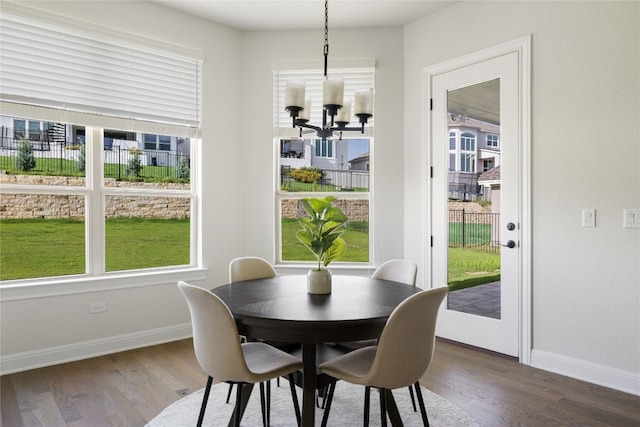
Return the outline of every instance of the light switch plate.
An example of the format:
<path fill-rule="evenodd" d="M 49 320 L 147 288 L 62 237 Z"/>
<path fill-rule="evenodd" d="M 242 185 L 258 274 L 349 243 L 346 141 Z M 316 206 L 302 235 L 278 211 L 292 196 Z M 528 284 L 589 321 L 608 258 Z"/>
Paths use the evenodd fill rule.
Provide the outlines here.
<path fill-rule="evenodd" d="M 640 209 L 624 209 L 623 228 L 640 228 Z"/>
<path fill-rule="evenodd" d="M 595 209 L 582 209 L 582 227 L 595 227 L 596 225 L 596 219 L 595 215 L 596 215 Z"/>

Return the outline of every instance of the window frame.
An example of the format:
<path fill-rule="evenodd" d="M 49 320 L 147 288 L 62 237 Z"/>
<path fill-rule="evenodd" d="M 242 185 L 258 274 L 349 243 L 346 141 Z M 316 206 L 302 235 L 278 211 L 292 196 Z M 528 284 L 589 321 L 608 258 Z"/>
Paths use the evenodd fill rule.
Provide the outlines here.
<path fill-rule="evenodd" d="M 370 268 L 375 258 L 374 245 L 375 240 L 373 222 L 375 192 L 374 185 L 374 149 L 374 122 L 373 117 L 363 133 L 348 131 L 343 132 L 342 139 L 369 139 L 369 192 L 281 192 L 280 181 L 281 161 L 280 154 L 281 140 L 300 137 L 300 129 L 292 127 L 292 123 L 284 109 L 284 97 L 287 80 L 301 80 L 307 83 L 307 97 L 311 97 L 314 103 L 318 104 L 322 94 L 321 89 L 322 70 L 317 68 L 317 63 L 293 62 L 295 63 L 281 63 L 274 68 L 273 91 L 274 123 L 273 153 L 274 197 L 275 222 L 274 226 L 275 254 L 275 264 L 279 267 L 310 267 L 314 262 L 306 261 L 283 261 L 282 256 L 282 215 L 281 208 L 283 199 L 301 199 L 307 197 L 321 198 L 331 195 L 339 199 L 354 199 L 367 200 L 369 208 L 368 262 L 355 262 L 335 261 L 331 263 L 331 268 Z M 335 60 L 332 73 L 343 76 L 345 80 L 345 99 L 349 99 L 353 91 L 375 87 L 375 60 L 360 59 L 356 60 Z M 311 123 L 317 124 L 321 122 L 319 115 L 321 108 L 317 105 L 312 105 Z M 332 148 L 333 157 L 323 157 L 323 159 L 335 159 L 337 149 L 334 144 Z M 315 154 L 315 147 L 313 147 L 310 155 Z M 352 125 L 358 124 L 353 117 Z M 315 92 L 309 94 L 309 87 Z M 307 139 L 316 139 L 314 135 Z M 334 141 L 335 145 L 341 141 Z"/>
<path fill-rule="evenodd" d="M 499 146 L 499 135 L 497 134 L 490 133 L 486 135 L 486 141 L 487 147 L 496 148 L 500 147 Z"/>
<path fill-rule="evenodd" d="M 91 291 L 162 285 L 181 280 L 205 280 L 207 269 L 202 267 L 199 212 L 201 189 L 199 176 L 201 172 L 201 79 L 203 56 L 202 52 L 124 33 L 115 34 L 112 30 L 70 19 L 59 20 L 37 11 L 17 5 L 7 5 L 3 18 L 15 20 L 42 28 L 51 29 L 108 43 L 122 43 L 133 48 L 153 50 L 161 56 L 186 59 L 195 67 L 194 105 L 189 119 L 182 120 L 169 117 L 166 121 L 142 117 L 132 120 L 130 115 L 123 116 L 91 113 L 82 109 L 75 111 L 57 106 L 55 97 L 49 100 L 52 104 L 34 104 L 13 101 L 10 96 L 0 101 L 4 116 L 25 117 L 25 137 L 28 131 L 28 121 L 64 123 L 85 127 L 84 138 L 86 145 L 87 172 L 84 186 L 50 186 L 3 184 L 1 192 L 17 194 L 50 194 L 73 195 L 85 197 L 85 216 L 86 266 L 84 274 L 9 280 L 0 281 L 0 301 L 79 293 Z M 102 175 L 104 167 L 102 162 L 104 147 L 103 131 L 105 129 L 134 129 L 140 133 L 164 133 L 181 135 L 191 139 L 191 180 L 189 190 L 162 190 L 157 193 L 163 197 L 188 197 L 190 201 L 190 232 L 189 265 L 184 265 L 109 272 L 104 271 L 105 235 L 104 218 L 105 196 L 129 194 L 129 191 L 105 186 Z M 152 194 L 155 192 L 132 189 L 131 194 Z"/>
<path fill-rule="evenodd" d="M 15 287 L 52 286 L 58 285 L 65 290 L 64 283 L 106 283 L 111 283 L 109 278 L 159 277 L 165 274 L 178 271 L 184 272 L 189 271 L 198 272 L 195 277 L 200 277 L 205 270 L 198 265 L 198 242 L 200 234 L 198 226 L 198 212 L 196 208 L 200 196 L 197 191 L 200 139 L 191 138 L 191 181 L 188 189 L 150 189 L 111 187 L 104 185 L 104 128 L 85 126 L 85 142 L 86 170 L 84 186 L 58 186 L 31 184 L 2 184 L 2 194 L 71 195 L 84 197 L 85 227 L 85 272 L 79 274 L 6 280 L 0 281 L 0 289 L 4 292 Z M 190 233 L 189 264 L 114 271 L 106 271 L 106 258 L 105 211 L 106 199 L 111 196 L 151 196 L 188 198 L 190 205 Z"/>

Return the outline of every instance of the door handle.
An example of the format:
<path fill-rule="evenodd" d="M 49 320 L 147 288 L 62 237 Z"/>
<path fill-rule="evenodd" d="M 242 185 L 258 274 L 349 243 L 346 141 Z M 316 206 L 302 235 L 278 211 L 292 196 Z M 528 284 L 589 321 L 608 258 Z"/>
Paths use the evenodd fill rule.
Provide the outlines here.
<path fill-rule="evenodd" d="M 509 240 L 505 243 L 507 244 L 500 244 L 500 246 L 511 248 L 515 248 L 517 246 L 516 242 L 512 240 Z"/>

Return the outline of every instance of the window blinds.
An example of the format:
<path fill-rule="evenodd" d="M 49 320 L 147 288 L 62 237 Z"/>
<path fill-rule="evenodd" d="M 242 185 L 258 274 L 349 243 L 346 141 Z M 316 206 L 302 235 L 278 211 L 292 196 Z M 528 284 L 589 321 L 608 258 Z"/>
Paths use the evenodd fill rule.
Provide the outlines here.
<path fill-rule="evenodd" d="M 322 69 L 284 69 L 274 71 L 274 111 L 276 128 L 284 129 L 292 127 L 292 120 L 288 112 L 284 110 L 284 100 L 287 81 L 300 81 L 305 83 L 305 97 L 310 98 L 312 102 L 310 124 L 321 125 L 322 121 L 322 82 L 324 78 Z M 329 75 L 338 75 L 344 77 L 344 102 L 352 102 L 355 91 L 374 88 L 374 65 L 367 65 L 358 67 L 333 68 L 329 70 Z M 359 121 L 353 116 L 349 126 L 359 126 Z M 373 119 L 369 119 L 368 127 L 373 125 Z"/>
<path fill-rule="evenodd" d="M 3 13 L 0 19 L 0 94 L 4 115 L 20 115 L 44 120 L 65 117 L 78 124 L 154 133 L 162 130 L 167 133 L 196 137 L 200 126 L 200 94 L 201 60 L 133 42 L 116 36 L 108 37 L 80 26 L 71 27 L 11 14 Z"/>

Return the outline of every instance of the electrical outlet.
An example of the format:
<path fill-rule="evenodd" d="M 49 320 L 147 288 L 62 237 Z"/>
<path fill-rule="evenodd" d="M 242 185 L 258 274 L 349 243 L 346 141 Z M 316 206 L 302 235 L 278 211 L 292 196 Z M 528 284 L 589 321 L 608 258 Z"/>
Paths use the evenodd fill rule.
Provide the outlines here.
<path fill-rule="evenodd" d="M 92 314 L 103 312 L 107 312 L 107 303 L 105 302 L 93 302 L 95 303 L 90 303 L 89 309 L 89 313 Z"/>
<path fill-rule="evenodd" d="M 623 226 L 625 228 L 640 228 L 640 209 L 624 209 L 624 213 Z"/>

